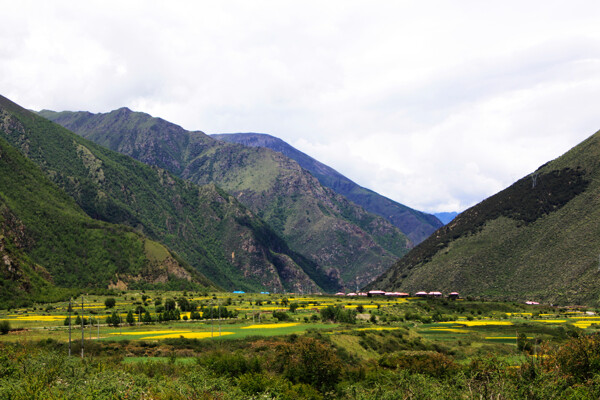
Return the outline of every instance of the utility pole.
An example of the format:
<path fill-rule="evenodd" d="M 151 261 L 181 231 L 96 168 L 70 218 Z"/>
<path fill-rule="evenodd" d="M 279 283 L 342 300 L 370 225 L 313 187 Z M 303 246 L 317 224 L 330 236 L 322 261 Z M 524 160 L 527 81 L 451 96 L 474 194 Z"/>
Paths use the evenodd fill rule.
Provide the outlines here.
<path fill-rule="evenodd" d="M 81 311 L 82 309 L 81 315 L 82 313 L 81 320 L 81 358 L 85 357 L 84 356 L 84 298 L 82 294 L 81 305 Z"/>
<path fill-rule="evenodd" d="M 70 297 L 68 310 L 69 314 L 69 344 L 68 355 L 71 356 L 71 320 L 72 302 L 72 297 L 71 299 Z"/>

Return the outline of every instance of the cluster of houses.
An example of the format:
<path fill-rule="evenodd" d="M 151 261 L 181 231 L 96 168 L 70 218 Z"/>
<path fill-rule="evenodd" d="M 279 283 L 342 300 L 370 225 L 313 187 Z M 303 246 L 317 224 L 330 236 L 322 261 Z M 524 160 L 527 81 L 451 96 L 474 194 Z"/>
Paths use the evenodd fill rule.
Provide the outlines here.
<path fill-rule="evenodd" d="M 384 296 L 404 298 L 411 297 L 409 293 L 399 292 L 388 292 L 380 290 L 372 290 L 368 292 L 363 292 L 355 293 L 353 292 L 349 293 L 339 292 L 335 294 L 338 296 Z M 419 291 L 414 294 L 414 297 L 443 297 L 442 293 L 438 291 L 424 292 L 426 291 Z M 451 292 L 447 297 L 453 299 L 459 298 L 459 292 Z"/>

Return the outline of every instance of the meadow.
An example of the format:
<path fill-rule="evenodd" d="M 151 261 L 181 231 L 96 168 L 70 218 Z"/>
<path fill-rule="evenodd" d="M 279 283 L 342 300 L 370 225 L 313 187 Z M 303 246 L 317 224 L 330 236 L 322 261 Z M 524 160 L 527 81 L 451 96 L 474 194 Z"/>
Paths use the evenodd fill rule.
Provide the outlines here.
<path fill-rule="evenodd" d="M 600 316 L 595 309 L 495 302 L 469 299 L 441 299 L 333 296 L 286 294 L 249 294 L 147 291 L 125 291 L 106 296 L 82 296 L 70 302 L 36 304 L 31 307 L 0 311 L 0 353 L 0 398 L 226 398 L 415 398 L 419 396 L 426 398 L 585 398 L 599 394 L 600 342 L 596 333 L 600 325 Z M 201 390 L 187 378 L 200 375 L 205 385 Z M 126 374 L 108 382 L 105 374 Z M 47 369 L 54 364 L 70 367 L 65 370 Z M 581 367 L 581 354 L 586 354 L 588 365 Z M 83 355 L 81 359 L 82 317 L 85 322 L 83 329 Z M 93 378 L 82 379 L 83 370 Z M 44 368 L 37 368 L 32 363 L 44 364 Z M 78 389 L 71 393 L 76 381 Z"/>

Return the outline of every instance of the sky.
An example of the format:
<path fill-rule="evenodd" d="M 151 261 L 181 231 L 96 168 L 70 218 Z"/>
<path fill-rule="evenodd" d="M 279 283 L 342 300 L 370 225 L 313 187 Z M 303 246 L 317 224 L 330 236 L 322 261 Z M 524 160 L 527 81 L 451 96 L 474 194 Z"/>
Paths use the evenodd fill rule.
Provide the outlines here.
<path fill-rule="evenodd" d="M 30 109 L 107 112 L 124 106 L 160 117 L 189 129 L 209 133 L 258 132 L 277 136 L 357 182 L 405 205 L 429 212 L 462 211 L 506 187 L 566 151 L 600 129 L 600 18 L 600 1 L 564 1 L 292 1 L 14 1 L 0 0 L 0 94 Z"/>

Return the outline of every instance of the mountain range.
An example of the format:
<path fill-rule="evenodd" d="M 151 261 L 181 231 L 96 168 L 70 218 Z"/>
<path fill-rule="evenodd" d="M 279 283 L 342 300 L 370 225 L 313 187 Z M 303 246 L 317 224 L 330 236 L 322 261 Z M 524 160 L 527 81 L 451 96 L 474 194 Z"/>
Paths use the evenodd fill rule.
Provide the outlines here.
<path fill-rule="evenodd" d="M 452 222 L 440 229 L 401 259 L 369 287 L 403 291 L 434 290 L 448 291 L 457 290 L 464 294 L 510 300 L 533 300 L 564 304 L 600 304 L 600 263 L 600 133 L 596 133 L 560 157 L 546 164 L 502 191 L 458 215 Z"/>
<path fill-rule="evenodd" d="M 290 249 L 316 265 L 319 271 L 325 271 L 326 279 L 334 283 L 318 283 L 324 290 L 332 290 L 335 286 L 356 289 L 374 279 L 408 251 L 413 245 L 403 232 L 385 219 L 369 212 L 322 184 L 309 172 L 292 159 L 265 147 L 251 147 L 217 140 L 199 131 L 191 132 L 167 121 L 124 108 L 107 113 L 94 114 L 87 112 L 56 112 L 43 110 L 39 114 L 96 143 L 132 157 L 150 165 L 167 170 L 181 178 L 199 185 L 214 184 L 231 194 L 270 227 L 289 245 Z M 416 219 L 412 214 L 407 213 L 410 219 Z M 430 216 L 433 222 L 438 220 Z"/>
<path fill-rule="evenodd" d="M 280 139 L 267 134 L 251 133 L 237 133 L 233 134 L 214 134 L 210 136 L 223 141 L 254 147 L 265 147 L 280 153 L 292 159 L 318 179 L 322 185 L 331 189 L 372 213 L 376 214 L 386 219 L 403 232 L 414 244 L 418 244 L 443 225 L 435 216 L 418 211 L 385 197 L 371 190 L 360 186 L 335 170 L 302 152 Z"/>
<path fill-rule="evenodd" d="M 206 287 L 238 288 L 245 290 L 296 290 L 301 287 L 318 291 L 339 290 L 339 283 L 313 262 L 291 250 L 283 239 L 266 224 L 232 196 L 213 184 L 199 186 L 178 178 L 162 168 L 147 165 L 97 145 L 48 120 L 22 108 L 5 98 L 0 97 L 0 136 L 14 155 L 18 154 L 42 176 L 56 188 L 56 193 L 66 199 L 88 220 L 81 223 L 90 229 L 90 234 L 81 233 L 73 228 L 56 228 L 53 232 L 47 220 L 65 220 L 59 214 L 44 213 L 42 209 L 32 205 L 29 212 L 40 218 L 26 219 L 19 210 L 19 203 L 34 199 L 45 202 L 46 194 L 38 195 L 34 183 L 26 194 L 11 194 L 7 192 L 12 186 L 7 184 L 0 187 L 4 202 L 18 221 L 22 221 L 27 232 L 41 232 L 34 240 L 38 247 L 22 247 L 22 253 L 46 270 L 56 285 L 71 287 L 145 287 L 149 284 L 181 289 L 183 281 Z M 157 268 L 167 272 L 153 280 L 155 273 L 141 274 L 142 269 L 154 262 L 158 263 Z M 98 248 L 86 240 L 92 233 L 98 237 Z M 123 236 L 111 237 L 110 233 L 124 231 Z M 97 226 L 107 226 L 105 235 Z M 18 174 L 22 167 L 13 172 Z"/>

